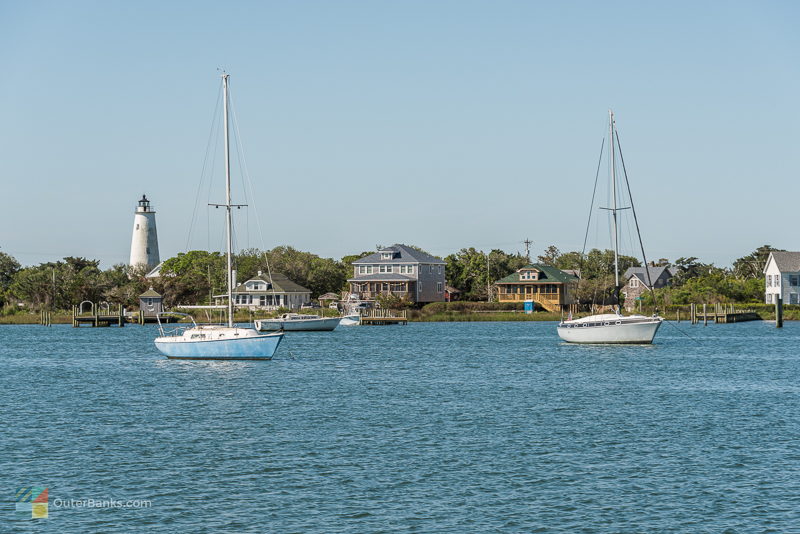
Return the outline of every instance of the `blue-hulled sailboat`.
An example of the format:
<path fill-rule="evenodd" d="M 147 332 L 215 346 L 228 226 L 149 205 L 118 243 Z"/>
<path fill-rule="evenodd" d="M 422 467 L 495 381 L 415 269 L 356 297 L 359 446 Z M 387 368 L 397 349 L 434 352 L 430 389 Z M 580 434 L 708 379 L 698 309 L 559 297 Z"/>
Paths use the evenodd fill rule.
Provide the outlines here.
<path fill-rule="evenodd" d="M 272 358 L 283 336 L 283 332 L 263 334 L 250 327 L 238 327 L 233 323 L 234 314 L 232 294 L 232 208 L 238 206 L 231 204 L 231 187 L 229 141 L 229 115 L 228 74 L 223 72 L 224 135 L 226 182 L 226 203 L 215 206 L 226 208 L 227 250 L 227 325 L 197 325 L 192 318 L 192 326 L 166 333 L 159 320 L 160 336 L 155 339 L 155 344 L 159 351 L 171 359 L 216 360 L 268 360 Z"/>

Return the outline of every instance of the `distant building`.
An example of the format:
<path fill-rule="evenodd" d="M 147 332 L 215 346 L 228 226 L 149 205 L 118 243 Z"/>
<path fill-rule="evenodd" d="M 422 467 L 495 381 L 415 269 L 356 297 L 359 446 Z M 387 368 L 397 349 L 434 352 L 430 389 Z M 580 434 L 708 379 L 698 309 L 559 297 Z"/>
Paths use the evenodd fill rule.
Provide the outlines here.
<path fill-rule="evenodd" d="M 772 251 L 769 256 L 764 268 L 765 278 L 765 302 L 770 305 L 775 303 L 779 294 L 784 304 L 800 304 L 800 252 L 785 252 Z"/>
<path fill-rule="evenodd" d="M 632 267 L 627 270 L 623 277 L 625 284 L 620 292 L 624 295 L 624 306 L 627 310 L 631 310 L 635 306 L 636 302 L 645 292 L 649 291 L 648 284 L 648 274 L 654 290 L 671 285 L 672 279 L 677 272 L 676 268 L 663 266 L 648 266 L 647 268 L 643 267 Z"/>
<path fill-rule="evenodd" d="M 460 300 L 461 296 L 461 292 L 458 289 L 448 285 L 445 285 L 445 301 L 450 302 Z"/>
<path fill-rule="evenodd" d="M 130 266 L 146 266 L 149 271 L 155 268 L 160 264 L 157 231 L 155 217 L 155 211 L 150 207 L 150 202 L 144 194 L 142 198 L 138 203 L 134 216 L 134 220 L 129 263 Z"/>
<path fill-rule="evenodd" d="M 349 281 L 352 295 L 365 300 L 373 299 L 378 295 L 394 295 L 418 303 L 441 302 L 445 300 L 445 261 L 402 244 L 396 244 L 384 248 L 375 253 L 353 262 L 354 276 Z"/>
<path fill-rule="evenodd" d="M 256 276 L 233 288 L 232 292 L 234 304 L 238 307 L 263 308 L 276 308 L 281 307 L 293 309 L 298 309 L 304 304 L 311 302 L 311 290 L 304 287 L 292 281 L 284 275 L 279 273 L 272 273 L 271 278 L 260 271 Z M 214 297 L 218 303 L 224 303 L 225 295 L 218 295 Z"/>
<path fill-rule="evenodd" d="M 141 311 L 148 315 L 154 315 L 163 312 L 163 297 L 150 286 L 149 290 L 139 296 L 139 307 Z"/>
<path fill-rule="evenodd" d="M 560 311 L 572 304 L 576 303 L 575 292 L 579 278 L 553 267 L 540 264 L 532 264 L 524 267 L 512 274 L 499 280 L 495 284 L 498 290 L 498 302 L 519 302 L 532 301 L 549 311 Z"/>

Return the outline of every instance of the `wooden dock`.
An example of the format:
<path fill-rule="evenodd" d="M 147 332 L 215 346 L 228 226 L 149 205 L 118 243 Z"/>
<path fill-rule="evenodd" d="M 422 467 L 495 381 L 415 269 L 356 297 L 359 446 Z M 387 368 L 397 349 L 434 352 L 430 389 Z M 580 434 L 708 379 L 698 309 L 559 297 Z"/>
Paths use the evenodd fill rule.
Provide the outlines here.
<path fill-rule="evenodd" d="M 384 309 L 374 309 L 372 310 L 366 310 L 361 316 L 360 321 L 361 325 L 408 325 L 407 310 L 396 311 Z"/>
<path fill-rule="evenodd" d="M 123 313 L 123 309 L 120 303 L 116 312 L 111 311 L 110 306 L 106 305 L 105 307 L 88 301 L 84 301 L 79 305 L 73 306 L 72 327 L 79 327 L 82 325 L 88 325 L 94 327 L 107 327 L 114 324 L 120 327 L 124 327 L 126 321 Z M 88 313 L 84 312 L 84 304 L 90 304 Z"/>
<path fill-rule="evenodd" d="M 722 324 L 761 320 L 761 317 L 753 310 L 738 310 L 732 305 L 714 304 L 713 310 L 709 310 L 708 305 L 702 304 L 702 311 L 698 311 L 698 304 L 692 304 L 690 314 L 691 324 L 697 324 L 701 322 L 705 325 L 711 320 L 716 324 Z"/>
<path fill-rule="evenodd" d="M 129 312 L 124 319 L 129 323 L 137 324 L 141 325 L 158 323 L 159 322 L 157 314 L 150 314 L 144 313 L 141 309 L 137 312 Z M 160 322 L 163 323 L 174 323 L 179 321 L 179 318 L 173 315 L 162 315 Z"/>

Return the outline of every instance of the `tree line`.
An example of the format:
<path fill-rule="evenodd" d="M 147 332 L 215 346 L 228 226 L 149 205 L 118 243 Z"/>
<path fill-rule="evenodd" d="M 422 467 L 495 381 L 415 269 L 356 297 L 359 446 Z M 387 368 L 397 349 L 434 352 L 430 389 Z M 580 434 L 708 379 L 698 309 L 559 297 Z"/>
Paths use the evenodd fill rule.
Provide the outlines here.
<path fill-rule="evenodd" d="M 162 264 L 160 277 L 146 278 L 147 269 L 119 264 L 101 271 L 98 260 L 75 257 L 23 267 L 13 256 L 0 252 L 0 303 L 6 310 L 19 308 L 19 302 L 29 309 L 67 309 L 84 300 L 117 303 L 129 307 L 138 305 L 138 296 L 151 287 L 164 296 L 167 306 L 210 303 L 215 295 L 226 293 L 225 256 L 220 252 L 190 251 L 173 256 Z M 665 304 L 684 304 L 692 302 L 736 302 L 759 301 L 763 299 L 764 283 L 763 268 L 770 251 L 779 250 L 765 244 L 727 268 L 701 262 L 697 257 L 681 257 L 672 262 L 663 258 L 652 264 L 674 267 L 676 274 L 670 287 L 660 290 L 658 296 Z M 313 297 L 329 292 L 339 293 L 348 290 L 347 279 L 353 276 L 352 262 L 372 253 L 367 251 L 337 259 L 325 258 L 287 246 L 280 246 L 271 250 L 247 249 L 235 255 L 234 264 L 240 283 L 259 273 L 282 273 L 295 282 L 310 289 Z M 447 284 L 460 292 L 462 299 L 472 301 L 493 300 L 493 283 L 532 262 L 525 255 L 494 249 L 485 253 L 470 246 L 445 257 Z M 606 297 L 613 289 L 613 251 L 594 249 L 585 254 L 573 251 L 563 253 L 552 244 L 536 259 L 538 263 L 580 273 L 579 300 L 586 302 Z M 629 256 L 619 256 L 620 271 L 624 273 L 627 268 L 642 265 L 637 259 Z"/>

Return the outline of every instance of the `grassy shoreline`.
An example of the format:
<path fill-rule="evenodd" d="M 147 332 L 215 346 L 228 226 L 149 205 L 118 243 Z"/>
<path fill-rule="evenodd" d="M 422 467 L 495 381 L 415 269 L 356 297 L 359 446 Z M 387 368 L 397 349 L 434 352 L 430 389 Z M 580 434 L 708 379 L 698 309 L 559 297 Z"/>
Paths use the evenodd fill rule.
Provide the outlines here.
<path fill-rule="evenodd" d="M 433 313 L 425 313 L 419 310 L 409 311 L 408 322 L 494 322 L 505 321 L 514 322 L 537 321 L 557 321 L 562 318 L 561 314 L 541 311 L 528 314 L 517 311 L 444 311 Z M 0 316 L 0 325 L 19 325 L 40 324 L 40 315 L 36 313 L 18 313 L 12 315 Z M 50 316 L 52 324 L 72 324 L 72 318 L 71 313 L 54 313 Z M 235 321 L 241 323 L 248 323 L 255 317 L 248 313 L 236 313 Z M 784 311 L 784 321 L 800 320 L 800 314 L 796 310 Z M 774 321 L 774 312 L 763 310 L 755 310 L 762 320 Z M 677 321 L 677 313 L 673 311 L 666 311 L 660 315 L 669 321 Z M 689 314 L 681 310 L 680 320 L 688 322 Z M 196 320 L 200 322 L 205 322 L 206 318 L 198 316 Z"/>

